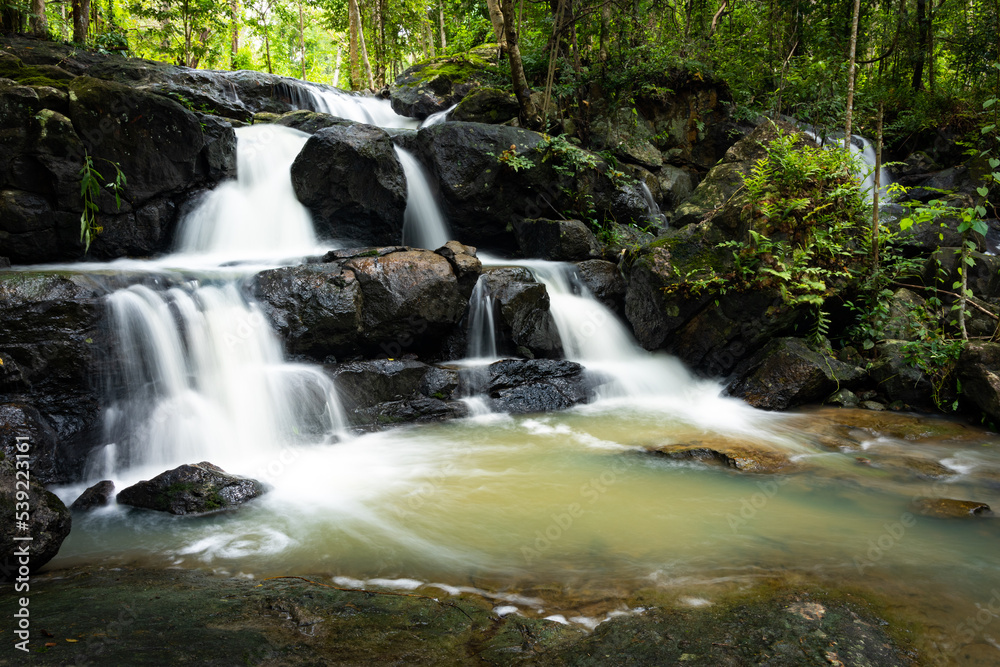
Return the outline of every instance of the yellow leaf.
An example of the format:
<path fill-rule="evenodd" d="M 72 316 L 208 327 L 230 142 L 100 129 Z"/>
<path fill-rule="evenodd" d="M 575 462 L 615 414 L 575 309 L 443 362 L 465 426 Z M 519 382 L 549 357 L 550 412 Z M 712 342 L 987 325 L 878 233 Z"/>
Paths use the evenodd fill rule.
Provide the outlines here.
<path fill-rule="evenodd" d="M 79 640 L 76 639 L 66 638 L 66 641 L 70 643 L 77 643 Z"/>

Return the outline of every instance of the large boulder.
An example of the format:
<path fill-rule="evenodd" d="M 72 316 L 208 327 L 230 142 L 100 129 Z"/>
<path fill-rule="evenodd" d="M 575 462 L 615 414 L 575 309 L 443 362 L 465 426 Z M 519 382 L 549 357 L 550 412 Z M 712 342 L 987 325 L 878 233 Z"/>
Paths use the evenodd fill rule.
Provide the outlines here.
<path fill-rule="evenodd" d="M 363 124 L 348 124 L 328 127 L 317 131 L 307 142 L 290 169 L 297 197 L 312 213 L 317 231 L 324 236 L 361 245 L 395 244 L 401 239 L 406 203 L 406 186 L 404 174 L 389 136 L 383 129 Z"/>
<path fill-rule="evenodd" d="M 451 121 L 461 121 L 487 123 L 504 123 L 518 117 L 519 107 L 516 98 L 511 94 L 495 88 L 483 87 L 474 90 L 463 98 L 449 116 Z"/>
<path fill-rule="evenodd" d="M 889 340 L 879 344 L 876 348 L 878 357 L 870 370 L 871 378 L 877 383 L 879 392 L 886 396 L 890 401 L 899 401 L 907 406 L 928 408 L 933 407 L 934 388 L 929 378 L 921 371 L 907 361 L 905 350 L 906 342 Z"/>
<path fill-rule="evenodd" d="M 397 357 L 407 353 L 435 355 L 440 352 L 447 336 L 461 319 L 468 301 L 451 262 L 446 257 L 431 251 L 401 247 L 389 247 L 377 249 L 333 251 L 320 263 L 269 270 L 258 274 L 250 287 L 269 319 L 286 342 L 288 351 L 321 360 L 330 355 L 352 357 L 363 354 Z"/>
<path fill-rule="evenodd" d="M 754 407 L 771 410 L 782 410 L 812 402 L 819 402 L 838 389 L 856 387 L 867 378 L 865 370 L 849 365 L 809 348 L 803 340 L 796 338 L 781 338 L 773 341 L 740 365 L 726 390 L 731 395 L 744 400 Z"/>
<path fill-rule="evenodd" d="M 70 509 L 77 511 L 87 511 L 109 505 L 115 496 L 114 492 L 115 486 L 113 482 L 109 480 L 103 480 L 89 487 L 71 504 Z"/>
<path fill-rule="evenodd" d="M 5 416 L 16 431 L 22 428 L 33 438 L 39 474 L 48 483 L 69 481 L 99 422 L 99 353 L 106 335 L 101 325 L 104 315 L 102 299 L 107 290 L 88 275 L 51 273 L 0 272 L 0 316 L 4 329 L 0 343 L 0 404 L 5 404 Z"/>
<path fill-rule="evenodd" d="M 529 258 L 537 258 L 556 261 L 574 261 L 600 258 L 602 254 L 600 246 L 595 236 L 585 224 L 578 220 L 556 220 L 541 218 L 521 220 L 514 223 L 514 230 L 518 245 L 523 255 Z"/>
<path fill-rule="evenodd" d="M 488 395 L 492 411 L 516 414 L 543 412 L 568 408 L 587 401 L 591 397 L 594 381 L 586 375 L 585 369 L 577 363 L 564 360 L 542 360 L 506 359 L 491 364 L 487 370 L 487 378 L 482 393 Z"/>
<path fill-rule="evenodd" d="M 600 222 L 644 221 L 647 214 L 646 204 L 636 185 L 616 176 L 599 157 L 573 146 L 554 151 L 541 134 L 514 127 L 449 121 L 422 129 L 408 146 L 419 154 L 440 185 L 439 202 L 458 240 L 491 250 L 513 251 L 517 247 L 513 225 L 521 220 L 553 215 L 570 217 L 588 215 Z M 528 164 L 511 163 L 514 155 Z"/>
<path fill-rule="evenodd" d="M 461 55 L 416 64 L 404 70 L 388 88 L 392 107 L 398 114 L 424 119 L 430 115 L 444 110 L 460 102 L 463 98 L 480 85 L 482 80 L 496 67 L 476 53 L 466 53 Z"/>
<path fill-rule="evenodd" d="M 533 357 L 557 357 L 562 351 L 561 340 L 555 323 L 550 312 L 549 296 L 545 285 L 538 283 L 527 269 L 516 267 L 486 269 L 482 277 L 484 293 L 491 297 L 494 305 L 495 324 L 498 330 L 498 342 L 502 353 Z"/>
<path fill-rule="evenodd" d="M 339 364 L 331 370 L 338 389 L 338 394 L 352 424 L 361 428 L 383 427 L 405 423 L 438 421 L 467 415 L 467 406 L 458 400 L 459 374 L 457 370 L 427 365 L 413 360 L 381 359 Z"/>
<path fill-rule="evenodd" d="M 160 474 L 150 480 L 144 480 L 119 492 L 116 497 L 118 503 L 135 507 L 172 513 L 176 515 L 199 514 L 233 509 L 265 493 L 266 487 L 256 480 L 231 474 L 208 462 L 203 462 L 196 464 L 186 464 Z"/>
<path fill-rule="evenodd" d="M 961 353 L 958 365 L 958 379 L 962 387 L 962 395 L 994 422 L 1000 424 L 1000 343 L 970 342 Z"/>
<path fill-rule="evenodd" d="M 588 260 L 577 263 L 577 270 L 581 280 L 594 297 L 608 308 L 620 316 L 624 316 L 627 286 L 624 277 L 616 264 L 603 260 Z"/>
<path fill-rule="evenodd" d="M 29 573 L 38 570 L 55 556 L 71 528 L 71 514 L 59 498 L 30 477 L 31 469 L 27 459 L 16 459 L 17 454 L 28 454 L 31 446 L 27 446 L 13 456 L 0 453 L 0 550 L 0 580 L 13 580 L 21 576 L 24 582 Z M 18 540 L 19 537 L 31 537 L 30 541 Z M 27 479 L 27 492 L 23 487 Z"/>
<path fill-rule="evenodd" d="M 58 457 L 58 436 L 46 418 L 32 405 L 22 402 L 0 403 L 0 452 L 12 460 L 20 451 L 19 444 L 26 442 L 31 443 L 27 454 L 32 478 L 44 484 L 63 481 L 69 471 L 63 470 L 62 462 Z"/>

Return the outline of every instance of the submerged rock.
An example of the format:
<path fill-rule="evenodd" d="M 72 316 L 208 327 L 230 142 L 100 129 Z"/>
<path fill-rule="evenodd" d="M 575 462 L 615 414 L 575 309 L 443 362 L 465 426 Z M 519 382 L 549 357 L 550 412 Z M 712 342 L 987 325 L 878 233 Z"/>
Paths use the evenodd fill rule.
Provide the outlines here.
<path fill-rule="evenodd" d="M 647 448 L 649 452 L 677 460 L 691 460 L 709 464 L 726 466 L 744 472 L 772 473 L 786 470 L 793 466 L 786 454 L 748 443 L 727 442 L 723 441 L 706 443 L 695 441 L 688 443 L 670 444 Z"/>
<path fill-rule="evenodd" d="M 989 505 L 979 502 L 946 498 L 932 498 L 925 497 L 914 499 L 911 505 L 914 512 L 922 516 L 947 519 L 956 519 L 992 516 L 993 514 Z"/>
<path fill-rule="evenodd" d="M 208 462 L 202 462 L 197 464 L 186 464 L 160 474 L 150 480 L 144 480 L 119 492 L 116 498 L 119 504 L 171 513 L 176 515 L 197 514 L 232 509 L 267 492 L 265 486 L 260 481 L 231 474 Z"/>
<path fill-rule="evenodd" d="M 771 410 L 781 410 L 807 403 L 821 400 L 840 387 L 848 388 L 856 386 L 866 378 L 866 371 L 810 349 L 800 338 L 783 338 L 775 340 L 741 365 L 736 372 L 736 377 L 728 384 L 726 391 L 731 395 L 744 400 L 754 407 Z"/>
<path fill-rule="evenodd" d="M 86 489 L 72 504 L 69 509 L 73 510 L 86 511 L 108 505 L 114 497 L 115 484 L 109 480 L 104 480 Z"/>
<path fill-rule="evenodd" d="M 568 408 L 589 400 L 594 381 L 586 375 L 585 370 L 579 363 L 563 360 L 542 360 L 508 359 L 496 362 L 488 366 L 484 393 L 488 395 L 493 411 L 514 414 L 545 412 Z"/>
<path fill-rule="evenodd" d="M 0 580 L 8 580 L 38 570 L 56 555 L 62 543 L 70 532 L 72 520 L 70 512 L 60 499 L 31 477 L 31 470 L 25 459 L 17 459 L 17 451 L 13 456 L 0 453 L 0 541 Z M 27 546 L 27 563 L 17 552 Z M 17 540 L 18 537 L 31 537 L 30 542 Z M 22 565 L 27 569 L 20 572 Z"/>

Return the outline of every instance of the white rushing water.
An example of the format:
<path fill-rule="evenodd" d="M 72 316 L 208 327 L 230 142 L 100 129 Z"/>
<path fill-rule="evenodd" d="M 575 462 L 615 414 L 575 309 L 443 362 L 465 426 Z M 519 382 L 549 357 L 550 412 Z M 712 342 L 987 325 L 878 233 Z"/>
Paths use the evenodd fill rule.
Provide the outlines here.
<path fill-rule="evenodd" d="M 665 217 L 661 211 L 652 194 L 648 186 L 643 180 L 639 180 L 640 190 L 646 204 L 647 210 L 647 217 L 652 222 L 661 223 L 665 221 Z"/>
<path fill-rule="evenodd" d="M 315 234 L 310 214 L 295 196 L 290 174 L 291 165 L 309 137 L 307 133 L 281 126 L 268 124 L 237 128 L 237 180 L 222 183 L 204 197 L 198 206 L 185 217 L 180 226 L 177 254 L 192 256 L 205 256 L 211 261 L 222 262 L 235 259 L 292 258 L 322 251 Z"/>
<path fill-rule="evenodd" d="M 469 360 L 484 361 L 496 361 L 499 357 L 497 343 L 497 335 L 494 314 L 494 302 L 489 290 L 487 281 L 481 276 L 477 282 L 470 297 L 468 319 L 469 323 L 467 339 L 467 356 Z"/>
<path fill-rule="evenodd" d="M 849 149 L 857 167 L 855 174 L 861 185 L 861 189 L 869 199 L 873 199 L 877 157 L 873 144 L 867 139 L 859 135 L 852 135 Z M 844 133 L 833 133 L 822 137 L 811 129 L 803 128 L 802 132 L 824 147 L 833 148 L 842 148 L 844 143 Z M 888 187 L 893 181 L 891 174 L 886 168 L 882 167 L 878 170 L 879 178 L 879 197 L 880 203 L 886 203 L 890 199 L 888 195 Z"/>
<path fill-rule="evenodd" d="M 417 129 L 421 124 L 419 120 L 397 114 L 388 100 L 351 94 L 341 91 L 316 86 L 308 88 L 314 107 L 318 111 L 346 119 L 369 124 L 384 128 Z"/>
<path fill-rule="evenodd" d="M 405 209 L 402 244 L 414 247 L 434 250 L 443 246 L 450 240 L 450 232 L 437 203 L 423 167 L 417 159 L 408 151 L 395 145 L 395 151 L 401 164 L 407 184 L 407 201 Z"/>
<path fill-rule="evenodd" d="M 455 104 L 450 107 L 442 111 L 437 112 L 430 115 L 420 124 L 420 129 L 446 122 L 448 115 L 459 105 Z"/>
<path fill-rule="evenodd" d="M 321 442 L 344 432 L 344 420 L 332 381 L 314 366 L 284 363 L 281 345 L 260 310 L 242 297 L 235 282 L 220 285 L 175 287 L 161 292 L 139 284 L 113 293 L 108 300 L 113 336 L 111 368 L 105 380 L 110 401 L 105 410 L 105 448 L 92 459 L 93 477 L 111 476 L 136 468 L 159 472 L 175 465 L 208 459 L 224 467 L 240 469 L 248 457 L 264 456 L 301 441 Z"/>

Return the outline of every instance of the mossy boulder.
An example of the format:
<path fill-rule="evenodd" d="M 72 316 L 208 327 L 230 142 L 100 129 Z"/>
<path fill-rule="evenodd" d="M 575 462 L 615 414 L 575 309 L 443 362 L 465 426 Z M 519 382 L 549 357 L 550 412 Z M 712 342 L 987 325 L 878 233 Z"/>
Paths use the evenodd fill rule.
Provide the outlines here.
<path fill-rule="evenodd" d="M 458 103 L 473 90 L 495 76 L 496 66 L 480 55 L 471 52 L 451 57 L 441 58 L 417 64 L 406 69 L 389 87 L 392 107 L 398 114 L 424 119 L 431 114 L 442 111 Z"/>
<path fill-rule="evenodd" d="M 118 503 L 135 507 L 171 513 L 177 515 L 198 514 L 233 509 L 265 493 L 267 488 L 259 481 L 230 474 L 207 461 L 196 464 L 186 464 L 160 474 L 150 480 L 145 480 L 120 491 L 116 497 Z"/>
<path fill-rule="evenodd" d="M 450 120 L 489 123 L 504 123 L 518 116 L 519 110 L 516 98 L 508 92 L 493 87 L 481 87 L 466 95 L 450 115 Z"/>

